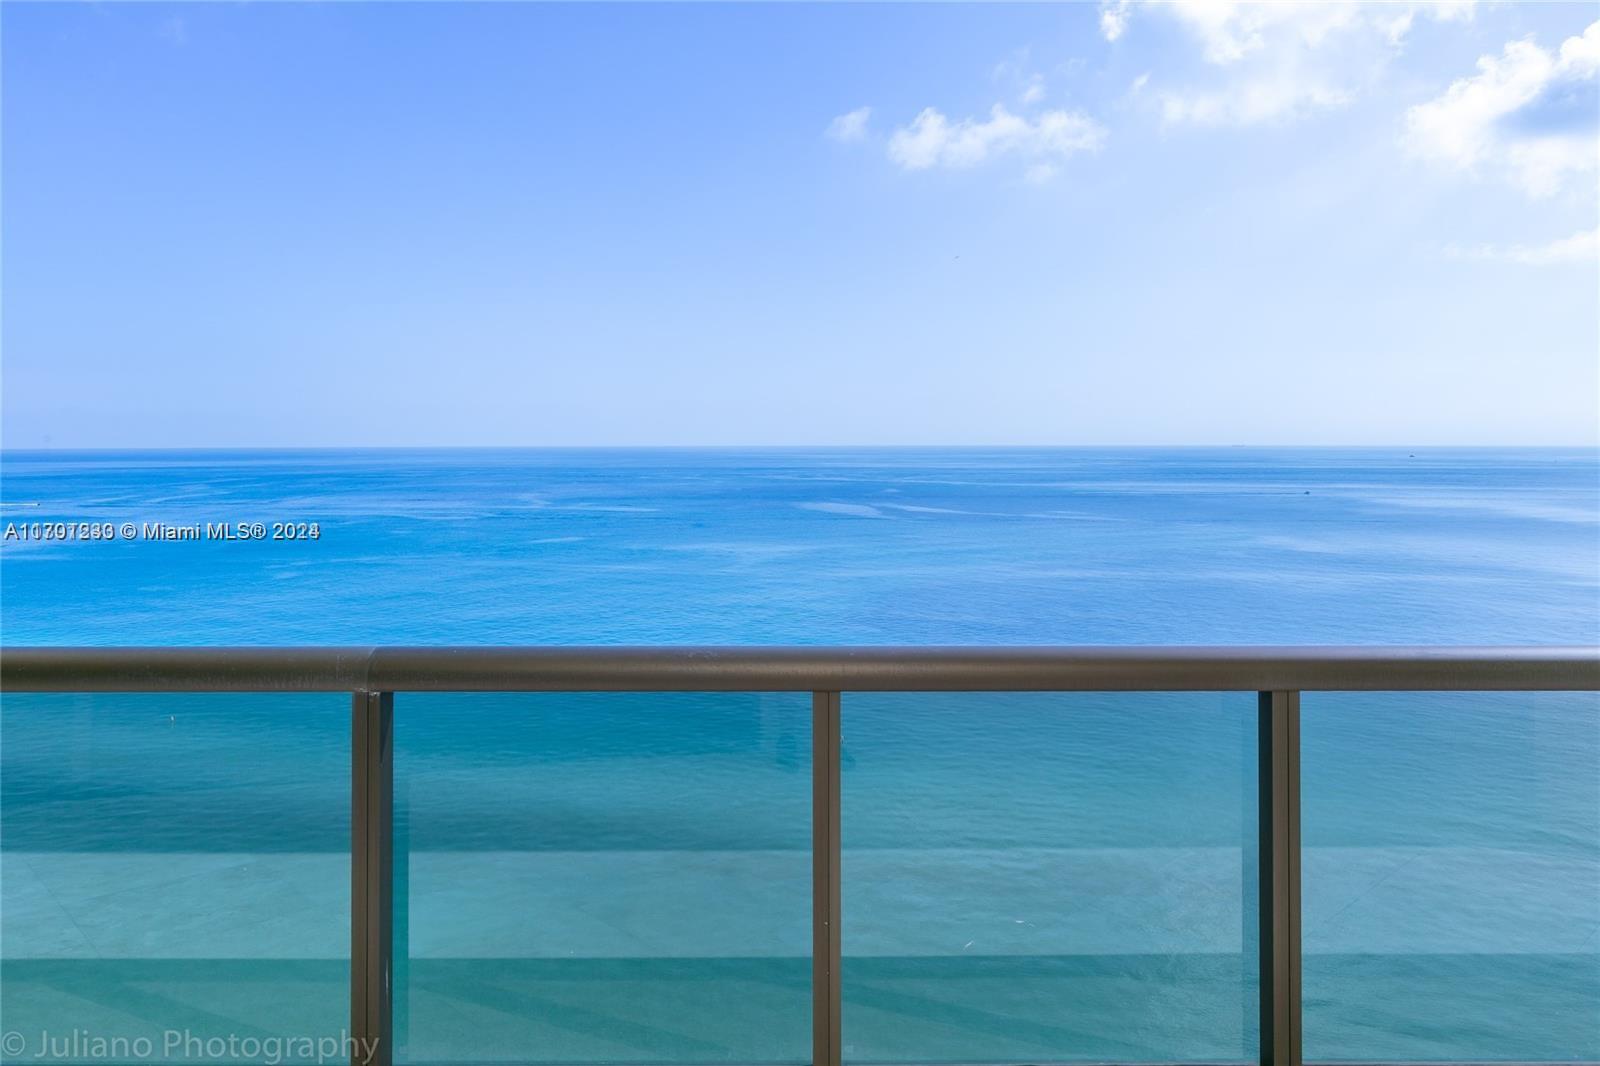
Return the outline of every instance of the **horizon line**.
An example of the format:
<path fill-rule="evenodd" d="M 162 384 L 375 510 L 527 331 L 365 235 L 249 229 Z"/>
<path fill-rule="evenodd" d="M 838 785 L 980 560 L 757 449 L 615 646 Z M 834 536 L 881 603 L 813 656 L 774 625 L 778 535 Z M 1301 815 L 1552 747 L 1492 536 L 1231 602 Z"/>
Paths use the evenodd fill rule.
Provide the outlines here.
<path fill-rule="evenodd" d="M 640 444 L 313 444 L 168 445 L 0 446 L 0 455 L 11 454 L 253 452 L 462 451 L 678 451 L 931 450 L 1151 450 L 1172 449 L 1307 450 L 1436 450 L 1493 449 L 1600 450 L 1600 440 L 1585 442 L 1545 443 L 1482 442 L 1472 443 L 1204 443 L 856 443 Z"/>

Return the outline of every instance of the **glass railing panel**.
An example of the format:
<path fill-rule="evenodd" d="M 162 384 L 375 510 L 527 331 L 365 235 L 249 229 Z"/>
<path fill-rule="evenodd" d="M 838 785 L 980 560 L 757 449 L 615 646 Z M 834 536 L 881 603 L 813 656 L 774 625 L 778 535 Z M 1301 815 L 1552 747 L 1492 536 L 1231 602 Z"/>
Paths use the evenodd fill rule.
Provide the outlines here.
<path fill-rule="evenodd" d="M 350 757 L 349 695 L 7 694 L 0 702 L 0 992 L 8 1062 L 326 1062 L 349 1058 Z"/>
<path fill-rule="evenodd" d="M 810 1061 L 811 774 L 809 694 L 401 694 L 396 697 L 395 1036 L 398 1062 L 800 1063 Z"/>
<path fill-rule="evenodd" d="M 1305 694 L 1302 699 L 1304 1052 L 1307 1061 L 1600 1061 L 1600 697 L 1592 693 Z"/>
<path fill-rule="evenodd" d="M 849 1062 L 1242 1061 L 1255 1059 L 1258 1040 L 1256 889 L 1256 694 L 845 694 L 841 703 L 842 767 L 843 1053 Z"/>

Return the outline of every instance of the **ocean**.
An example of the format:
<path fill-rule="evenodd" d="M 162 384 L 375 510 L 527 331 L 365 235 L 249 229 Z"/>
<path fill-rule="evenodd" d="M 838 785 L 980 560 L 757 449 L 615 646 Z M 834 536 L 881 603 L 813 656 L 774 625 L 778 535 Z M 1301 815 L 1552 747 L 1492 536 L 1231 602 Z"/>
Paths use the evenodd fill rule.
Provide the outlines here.
<path fill-rule="evenodd" d="M 1573 449 L 905 449 L 457 450 L 5 453 L 0 459 L 0 638 L 7 644 L 1590 644 L 1600 642 L 1600 451 Z M 401 694 L 396 698 L 397 1062 L 801 1063 L 809 1058 L 809 699 L 795 694 Z M 845 694 L 842 706 L 844 1057 L 854 1062 L 1245 1061 L 1255 1057 L 1254 694 Z M 2 1061 L 105 1061 L 92 1039 L 126 1040 L 124 1061 L 307 1062 L 347 1026 L 349 698 L 332 695 L 6 695 L 0 706 L 0 1016 Z M 1600 698 L 1593 694 L 1309 694 L 1303 698 L 1305 1056 L 1314 1061 L 1600 1061 Z M 82 523 L 79 540 L 37 539 L 28 527 Z M 199 539 L 154 539 L 154 527 L 199 528 Z"/>

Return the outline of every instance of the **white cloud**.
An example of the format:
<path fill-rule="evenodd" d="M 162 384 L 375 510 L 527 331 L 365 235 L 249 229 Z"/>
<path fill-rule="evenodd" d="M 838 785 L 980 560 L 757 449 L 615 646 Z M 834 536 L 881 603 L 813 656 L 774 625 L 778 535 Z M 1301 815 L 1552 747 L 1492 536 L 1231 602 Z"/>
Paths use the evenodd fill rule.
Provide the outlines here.
<path fill-rule="evenodd" d="M 1015 154 L 1033 161 L 1032 181 L 1051 176 L 1036 168 L 1081 152 L 1095 152 L 1103 145 L 1106 134 L 1104 127 L 1083 113 L 1061 110 L 1044 111 L 1034 119 L 1013 114 L 997 103 L 986 120 L 966 119 L 953 123 L 935 108 L 924 109 L 909 125 L 896 129 L 888 143 L 889 159 L 907 170 L 921 170 L 938 166 L 961 168 L 976 166 L 996 156 Z"/>
<path fill-rule="evenodd" d="M 1446 249 L 1450 254 L 1458 258 L 1499 261 L 1538 266 L 1569 264 L 1600 264 L 1600 228 L 1596 228 L 1536 246 L 1516 245 L 1501 247 L 1486 245 L 1464 250 L 1457 248 Z"/>
<path fill-rule="evenodd" d="M 1569 237 L 1556 240 L 1544 245 L 1531 247 L 1515 246 L 1507 251 L 1507 257 L 1513 261 L 1533 265 L 1542 265 L 1564 263 L 1586 263 L 1593 264 L 1600 260 L 1600 228 L 1577 232 Z"/>
<path fill-rule="evenodd" d="M 1243 125 L 1298 116 L 1314 111 L 1333 109 L 1349 103 L 1352 93 L 1338 86 L 1296 73 L 1279 72 L 1245 80 L 1222 90 L 1181 92 L 1167 91 L 1160 94 L 1162 120 L 1169 124 L 1192 123 L 1206 125 L 1233 124 Z"/>
<path fill-rule="evenodd" d="M 1019 102 L 1025 106 L 1035 104 L 1043 100 L 1047 92 L 1045 79 L 1042 74 L 1032 68 L 1031 47 L 1022 47 L 1013 52 L 1009 57 L 996 64 L 992 72 L 992 79 L 1014 93 Z"/>
<path fill-rule="evenodd" d="M 1101 4 L 1100 19 L 1100 28 L 1105 39 L 1110 42 L 1118 40 L 1126 31 L 1132 0 L 1106 0 Z"/>
<path fill-rule="evenodd" d="M 1234 64 L 1253 54 L 1298 48 L 1308 51 L 1338 44 L 1344 35 L 1376 35 L 1389 45 L 1399 45 L 1410 31 L 1418 12 L 1443 21 L 1470 17 L 1474 5 L 1469 2 L 1441 3 L 1374 3 L 1351 0 L 1293 3 L 1271 2 L 1228 2 L 1224 0 L 1180 0 L 1161 6 L 1180 19 L 1202 45 L 1206 61 L 1219 65 Z"/>
<path fill-rule="evenodd" d="M 1215 72 L 1197 84 L 1164 89 L 1158 94 L 1163 118 L 1167 123 L 1246 124 L 1293 118 L 1345 105 L 1378 76 L 1407 36 L 1419 14 L 1441 20 L 1470 17 L 1474 7 L 1470 1 L 1437 3 L 1279 2 L 1212 0 L 1175 0 L 1171 3 L 1131 5 L 1123 0 L 1102 4 L 1101 29 L 1108 41 L 1123 35 L 1134 10 L 1151 11 L 1176 20 L 1198 45 L 1205 64 Z"/>
<path fill-rule="evenodd" d="M 859 141 L 864 139 L 871 113 L 871 107 L 862 107 L 835 117 L 827 128 L 826 135 L 833 140 L 846 143 Z"/>
<path fill-rule="evenodd" d="M 1473 173 L 1496 172 L 1522 187 L 1530 196 L 1543 197 L 1558 191 L 1569 177 L 1595 170 L 1600 160 L 1600 135 L 1583 91 L 1600 78 L 1600 24 L 1598 20 L 1581 35 L 1568 38 L 1555 52 L 1545 50 L 1528 38 L 1507 43 L 1499 56 L 1485 55 L 1477 61 L 1478 74 L 1456 80 L 1441 96 L 1407 111 L 1405 144 L 1414 154 Z"/>

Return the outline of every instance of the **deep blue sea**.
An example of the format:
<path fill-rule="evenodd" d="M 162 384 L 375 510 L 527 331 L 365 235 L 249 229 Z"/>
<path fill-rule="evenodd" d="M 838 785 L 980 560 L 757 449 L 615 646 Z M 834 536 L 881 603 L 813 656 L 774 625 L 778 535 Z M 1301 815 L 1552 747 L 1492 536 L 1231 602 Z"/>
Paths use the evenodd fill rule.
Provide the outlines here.
<path fill-rule="evenodd" d="M 949 450 L 945 449 L 249 452 L 8 454 L 3 461 L 5 520 L 320 522 L 322 539 L 295 543 L 4 545 L 5 640 L 9 643 L 873 643 L 1392 643 L 1593 642 L 1600 634 L 1600 461 L 1593 450 L 1228 449 Z"/>
<path fill-rule="evenodd" d="M 0 460 L 0 523 L 316 523 L 315 540 L 0 542 L 0 632 L 5 644 L 1529 644 L 1600 642 L 1600 453 L 1590 449 L 1214 449 L 381 450 L 377 451 L 6 453 Z M 803 1062 L 809 1054 L 809 701 L 801 695 L 399 695 L 396 700 L 397 1060 L 405 1062 Z M 857 1062 L 1242 1061 L 1254 1057 L 1254 694 L 846 695 L 843 704 L 844 1055 Z M 144 1061 L 274 1062 L 266 1040 L 337 1034 L 346 1023 L 349 699 L 336 696 L 7 695 L 0 717 L 0 1026 L 24 1038 L 3 1061 L 106 1061 L 46 1033 L 150 1040 Z M 1312 1060 L 1600 1060 L 1600 701 L 1592 694 L 1306 694 L 1303 706 L 1306 1056 Z M 173 1033 L 258 1042 L 193 1050 Z M 317 1061 L 312 1049 L 283 1045 L 278 1061 Z"/>

